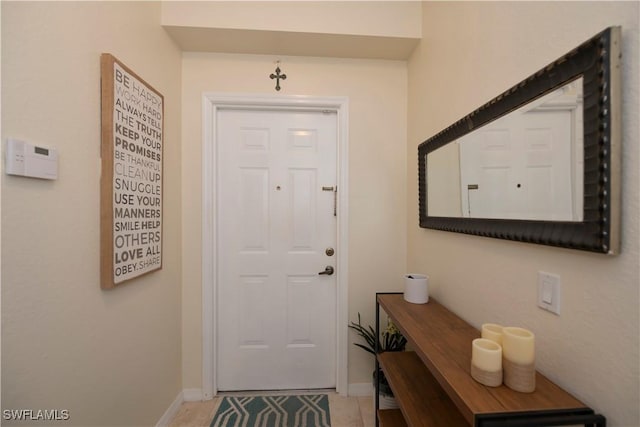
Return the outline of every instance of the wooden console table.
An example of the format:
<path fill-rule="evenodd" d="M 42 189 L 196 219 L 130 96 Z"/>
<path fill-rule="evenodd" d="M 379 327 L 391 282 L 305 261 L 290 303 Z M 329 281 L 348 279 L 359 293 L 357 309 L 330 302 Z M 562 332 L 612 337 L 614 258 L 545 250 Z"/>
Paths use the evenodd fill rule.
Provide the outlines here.
<path fill-rule="evenodd" d="M 407 339 L 414 352 L 381 352 L 376 360 L 376 370 L 382 368 L 399 405 L 399 410 L 379 410 L 379 383 L 377 379 L 375 400 L 376 426 L 386 427 L 405 426 L 454 427 L 458 426 L 499 427 L 558 426 L 579 425 L 605 427 L 607 420 L 539 373 L 536 374 L 536 390 L 532 393 L 518 393 L 504 386 L 488 387 L 477 382 L 470 376 L 471 346 L 472 340 L 481 336 L 479 331 L 431 298 L 428 304 L 412 304 L 405 301 L 402 294 L 376 294 L 376 332 L 380 337 L 380 307 L 384 310 Z"/>

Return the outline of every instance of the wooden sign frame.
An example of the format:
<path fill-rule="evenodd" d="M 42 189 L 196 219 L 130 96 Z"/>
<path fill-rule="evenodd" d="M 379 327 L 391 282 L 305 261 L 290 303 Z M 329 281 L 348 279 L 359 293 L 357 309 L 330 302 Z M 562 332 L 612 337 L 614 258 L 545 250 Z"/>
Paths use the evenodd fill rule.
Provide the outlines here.
<path fill-rule="evenodd" d="M 163 214 L 163 166 L 164 126 L 164 97 L 135 73 L 112 55 L 104 52 L 101 56 L 101 105 L 102 109 L 101 136 L 101 289 L 111 289 L 129 280 L 162 268 Z"/>

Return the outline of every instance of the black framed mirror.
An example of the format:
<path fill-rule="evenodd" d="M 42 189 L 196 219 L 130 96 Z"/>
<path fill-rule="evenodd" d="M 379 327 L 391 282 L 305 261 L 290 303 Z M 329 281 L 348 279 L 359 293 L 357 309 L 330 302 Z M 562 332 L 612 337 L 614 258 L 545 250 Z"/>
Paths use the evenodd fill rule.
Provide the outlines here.
<path fill-rule="evenodd" d="M 621 92 L 620 73 L 620 27 L 610 27 L 419 145 L 419 211 L 420 227 L 611 254 L 619 253 L 620 195 L 620 98 Z"/>

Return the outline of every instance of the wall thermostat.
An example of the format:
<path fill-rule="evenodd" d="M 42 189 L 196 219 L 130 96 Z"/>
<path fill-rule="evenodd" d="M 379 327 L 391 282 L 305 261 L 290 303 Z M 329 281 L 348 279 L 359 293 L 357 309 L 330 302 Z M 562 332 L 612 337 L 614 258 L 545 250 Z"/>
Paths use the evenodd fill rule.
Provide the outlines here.
<path fill-rule="evenodd" d="M 7 174 L 37 178 L 55 180 L 58 176 L 58 155 L 57 150 L 35 145 L 16 139 L 8 138 L 6 149 L 6 162 L 5 169 Z"/>

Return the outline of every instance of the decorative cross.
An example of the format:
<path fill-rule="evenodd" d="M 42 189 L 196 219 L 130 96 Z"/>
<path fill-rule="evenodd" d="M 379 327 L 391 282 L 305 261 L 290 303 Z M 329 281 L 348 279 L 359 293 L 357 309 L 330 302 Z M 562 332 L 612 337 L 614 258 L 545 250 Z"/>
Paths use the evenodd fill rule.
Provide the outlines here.
<path fill-rule="evenodd" d="M 275 89 L 279 92 L 281 88 L 280 85 L 280 79 L 285 80 L 287 78 L 286 74 L 281 74 L 281 70 L 280 69 L 278 65 L 275 71 L 275 74 L 270 74 L 270 79 L 276 79 L 277 83 Z"/>

